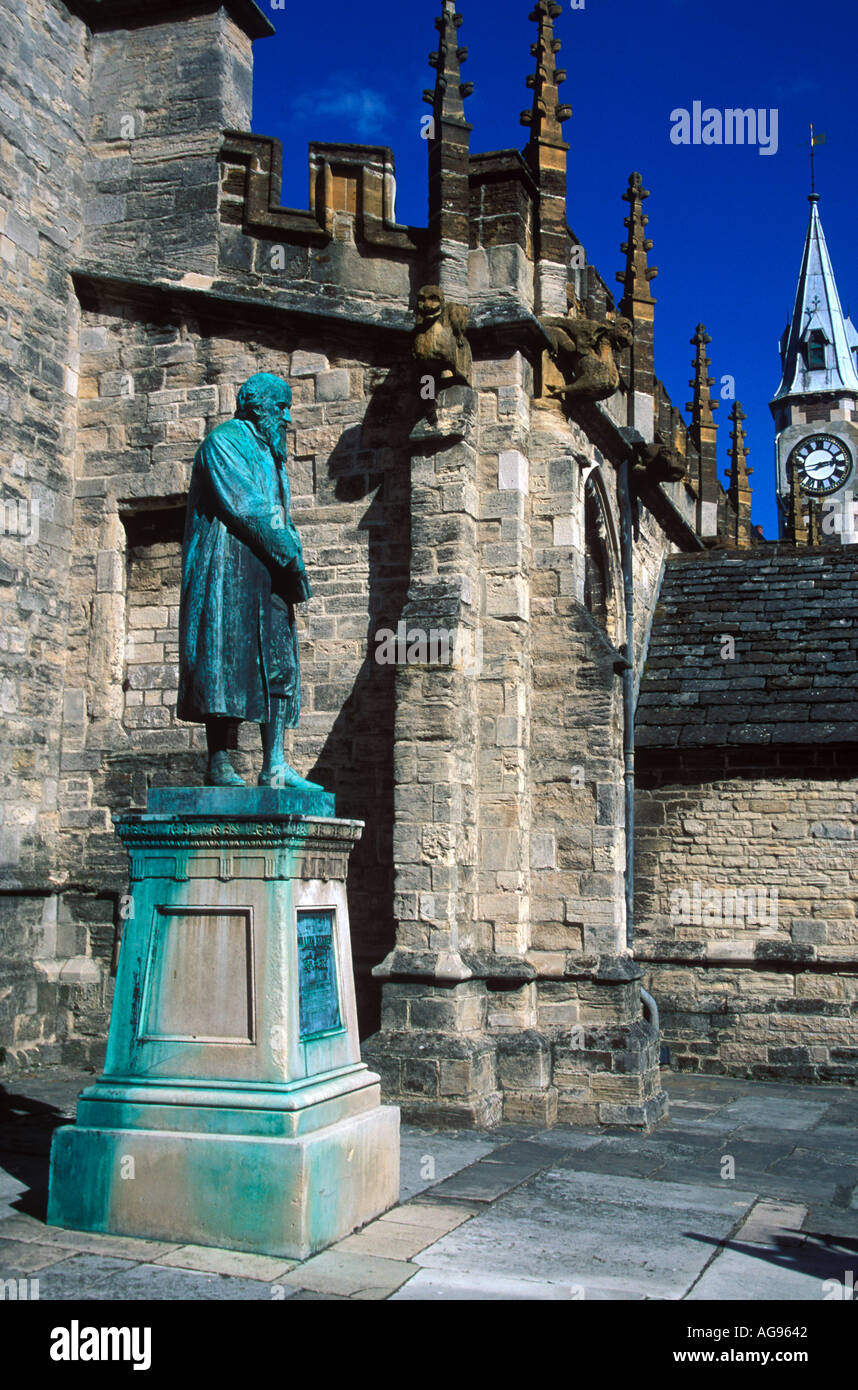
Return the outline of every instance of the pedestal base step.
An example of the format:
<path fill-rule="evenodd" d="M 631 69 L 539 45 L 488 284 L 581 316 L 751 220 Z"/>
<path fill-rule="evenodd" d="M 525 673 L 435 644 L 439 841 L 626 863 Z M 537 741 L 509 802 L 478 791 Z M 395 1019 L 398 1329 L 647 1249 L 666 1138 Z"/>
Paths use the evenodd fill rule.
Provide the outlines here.
<path fill-rule="evenodd" d="M 394 1206 L 399 1200 L 399 1114 L 395 1107 L 380 1107 L 294 1138 L 139 1129 L 64 1127 L 55 1133 L 52 1150 L 48 1224 L 74 1229 L 222 1247 L 303 1260 Z"/>

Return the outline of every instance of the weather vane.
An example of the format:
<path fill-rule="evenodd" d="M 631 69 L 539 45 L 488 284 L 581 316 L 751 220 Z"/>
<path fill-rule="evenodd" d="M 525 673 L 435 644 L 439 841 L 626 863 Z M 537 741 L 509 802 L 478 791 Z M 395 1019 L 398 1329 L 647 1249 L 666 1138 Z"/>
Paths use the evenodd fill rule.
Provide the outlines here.
<path fill-rule="evenodd" d="M 814 146 L 826 143 L 826 134 L 822 133 L 814 134 L 814 129 L 812 121 L 810 124 L 810 152 L 811 174 L 811 196 L 815 196 L 815 165 Z"/>

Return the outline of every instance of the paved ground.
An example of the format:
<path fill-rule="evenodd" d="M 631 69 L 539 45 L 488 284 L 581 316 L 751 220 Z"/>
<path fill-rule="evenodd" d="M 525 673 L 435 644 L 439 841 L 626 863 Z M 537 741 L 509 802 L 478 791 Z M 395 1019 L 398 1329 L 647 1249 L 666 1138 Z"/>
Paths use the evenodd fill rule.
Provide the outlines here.
<path fill-rule="evenodd" d="M 44 1225 L 48 1155 L 52 1130 L 73 1115 L 76 1094 L 92 1077 L 63 1069 L 47 1069 L 0 1082 L 0 1279 L 39 1279 L 39 1299 L 208 1300 L 334 1299 L 449 1300 L 813 1300 L 854 1296 L 858 1264 L 858 1092 L 842 1087 L 803 1087 L 667 1075 L 672 1118 L 654 1133 L 564 1127 L 543 1131 L 517 1126 L 486 1134 L 403 1129 L 402 1205 L 331 1249 L 302 1263 L 200 1247 L 61 1231 Z"/>

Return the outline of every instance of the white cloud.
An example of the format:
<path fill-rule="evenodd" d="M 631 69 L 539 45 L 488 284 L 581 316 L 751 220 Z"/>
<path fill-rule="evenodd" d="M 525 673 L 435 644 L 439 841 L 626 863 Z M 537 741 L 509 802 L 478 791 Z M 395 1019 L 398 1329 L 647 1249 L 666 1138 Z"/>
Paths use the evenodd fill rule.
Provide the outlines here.
<path fill-rule="evenodd" d="M 312 94 L 308 93 L 297 98 L 293 104 L 293 113 L 302 118 L 318 115 L 340 116 L 352 126 L 353 131 L 363 137 L 374 137 L 378 143 L 380 135 L 380 126 L 391 118 L 392 110 L 384 96 L 370 87 L 362 86 L 353 78 L 344 76 L 334 78 L 324 87 Z"/>

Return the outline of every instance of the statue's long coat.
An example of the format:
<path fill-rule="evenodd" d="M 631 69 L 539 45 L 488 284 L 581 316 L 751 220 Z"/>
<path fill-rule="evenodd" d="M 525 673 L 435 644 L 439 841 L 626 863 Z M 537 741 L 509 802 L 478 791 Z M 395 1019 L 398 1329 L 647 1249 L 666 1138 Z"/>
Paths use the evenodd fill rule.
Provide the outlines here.
<path fill-rule="evenodd" d="M 288 478 L 249 421 L 233 419 L 216 427 L 204 440 L 195 457 L 187 505 L 179 628 L 180 678 L 177 712 L 179 719 L 200 723 L 208 716 L 224 716 L 263 724 L 270 719 L 269 660 L 272 591 L 291 604 L 309 598 L 311 591 L 304 572 L 300 540 L 291 519 Z M 287 723 L 296 723 L 301 693 L 296 679 L 295 698 Z M 288 611 L 294 638 L 294 609 Z"/>

